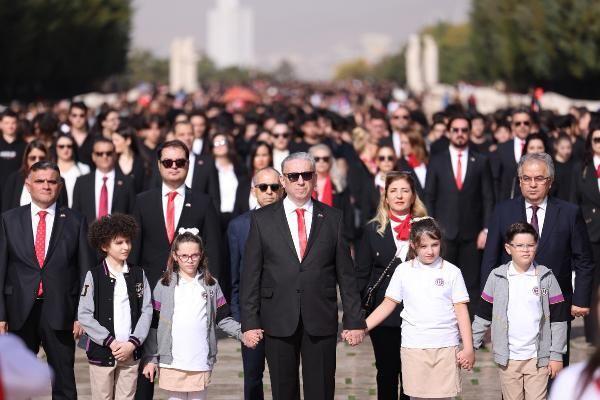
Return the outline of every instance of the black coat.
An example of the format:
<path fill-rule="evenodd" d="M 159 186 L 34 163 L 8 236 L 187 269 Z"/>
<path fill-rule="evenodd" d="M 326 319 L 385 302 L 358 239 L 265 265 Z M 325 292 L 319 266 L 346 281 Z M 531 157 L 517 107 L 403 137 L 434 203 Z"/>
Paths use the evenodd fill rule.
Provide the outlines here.
<path fill-rule="evenodd" d="M 584 221 L 586 225 L 590 241 L 596 243 L 600 243 L 600 192 L 598 186 L 598 180 L 593 163 L 584 167 L 580 164 L 575 165 L 572 172 L 572 180 L 570 201 L 576 204 L 580 205 Z"/>
<path fill-rule="evenodd" d="M 492 173 L 494 178 L 496 191 L 496 200 L 500 201 L 517 197 L 521 195 L 519 183 L 517 177 L 517 162 L 515 158 L 514 147 L 514 139 L 498 145 L 496 152 L 490 154 L 490 160 L 492 168 Z"/>

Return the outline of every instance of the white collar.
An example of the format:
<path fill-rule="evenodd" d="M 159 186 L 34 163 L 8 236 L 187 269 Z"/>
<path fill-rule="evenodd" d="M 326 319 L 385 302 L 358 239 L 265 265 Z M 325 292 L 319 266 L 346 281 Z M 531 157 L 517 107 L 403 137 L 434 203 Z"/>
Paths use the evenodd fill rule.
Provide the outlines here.
<path fill-rule="evenodd" d="M 594 155 L 593 160 L 594 165 L 597 170 L 598 165 L 600 165 L 600 156 L 596 155 Z"/>
<path fill-rule="evenodd" d="M 173 190 L 168 187 L 165 183 L 162 183 L 162 197 L 166 196 L 171 192 L 173 191 Z M 180 195 L 184 197 L 185 197 L 185 183 L 174 190 L 175 191 Z"/>
<path fill-rule="evenodd" d="M 108 258 L 105 258 L 105 263 L 111 275 L 112 275 L 116 277 L 122 274 L 128 273 L 129 272 L 129 268 L 127 264 L 127 262 L 124 262 L 121 273 L 113 269 L 111 265 L 108 261 Z"/>
<path fill-rule="evenodd" d="M 31 204 L 31 214 L 32 216 L 36 216 L 40 211 L 46 211 L 50 216 L 54 216 L 56 212 L 56 202 L 51 205 L 47 208 L 43 209 L 38 206 L 32 201 Z"/>
<path fill-rule="evenodd" d="M 522 273 L 518 271 L 517 271 L 515 267 L 513 262 L 511 261 L 509 264 L 508 268 L 507 273 L 509 276 L 514 276 L 523 275 L 534 276 L 536 275 L 536 271 L 535 267 L 532 263 L 526 272 Z"/>
<path fill-rule="evenodd" d="M 543 201 L 538 205 L 539 209 L 546 210 L 548 197 L 545 197 Z M 533 205 L 526 200 L 525 201 L 525 208 L 527 209 L 531 207 Z"/>
<path fill-rule="evenodd" d="M 95 174 L 96 180 L 97 180 L 101 181 L 103 177 L 107 176 L 108 180 L 114 180 L 115 176 L 115 169 L 113 168 L 112 170 L 107 173 L 102 173 L 101 171 L 97 170 L 96 169 Z"/>
<path fill-rule="evenodd" d="M 449 147 L 450 152 L 452 153 L 456 156 L 458 156 L 458 154 L 461 154 L 462 157 L 463 155 L 465 160 L 468 155 L 468 149 L 469 151 L 468 145 L 463 149 L 459 149 L 454 146 L 450 144 Z"/>
<path fill-rule="evenodd" d="M 284 208 L 286 214 L 291 214 L 296 212 L 295 210 L 299 208 L 301 208 L 312 214 L 313 210 L 313 203 L 311 198 L 308 199 L 308 200 L 303 206 L 299 207 L 290 200 L 288 196 L 283 200 L 283 204 Z"/>
<path fill-rule="evenodd" d="M 443 259 L 439 256 L 433 263 L 429 264 L 424 264 L 417 258 L 413 259 L 414 261 L 414 267 L 426 269 L 441 269 L 443 265 Z"/>

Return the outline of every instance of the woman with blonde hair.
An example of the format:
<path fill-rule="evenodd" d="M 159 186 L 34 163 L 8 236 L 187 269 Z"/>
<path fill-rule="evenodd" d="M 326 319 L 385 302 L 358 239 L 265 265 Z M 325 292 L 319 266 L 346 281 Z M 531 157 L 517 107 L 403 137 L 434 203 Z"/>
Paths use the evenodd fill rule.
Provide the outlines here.
<path fill-rule="evenodd" d="M 427 211 L 416 190 L 416 179 L 411 172 L 392 171 L 386 174 L 384 188 L 375 217 L 366 225 L 363 235 L 358 245 L 356 256 L 358 280 L 363 299 L 371 299 L 364 304 L 369 313 L 383 301 L 388 284 L 396 266 L 413 257 L 409 244 L 409 239 L 412 219 L 427 216 Z M 401 334 L 399 313 L 394 313 L 370 332 L 375 356 L 377 372 L 378 400 L 398 400 L 399 377 L 401 369 L 400 354 Z M 409 398 L 401 393 L 401 399 Z"/>

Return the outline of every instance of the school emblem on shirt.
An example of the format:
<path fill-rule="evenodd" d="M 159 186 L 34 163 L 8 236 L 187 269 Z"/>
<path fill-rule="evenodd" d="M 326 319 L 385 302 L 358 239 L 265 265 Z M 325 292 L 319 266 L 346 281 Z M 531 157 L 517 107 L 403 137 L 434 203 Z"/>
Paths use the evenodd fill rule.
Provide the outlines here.
<path fill-rule="evenodd" d="M 202 293 L 202 296 L 204 300 L 206 300 L 208 296 L 207 292 L 206 291 Z"/>
<path fill-rule="evenodd" d="M 89 285 L 87 284 L 83 286 L 81 294 L 81 297 L 85 297 L 87 294 L 88 289 Z"/>
<path fill-rule="evenodd" d="M 533 293 L 535 296 L 539 296 L 540 294 L 540 292 L 539 287 L 535 286 L 533 289 Z"/>
<path fill-rule="evenodd" d="M 434 283 L 435 283 L 436 286 L 440 286 L 440 287 L 444 286 L 444 280 L 441 278 L 437 278 Z"/>
<path fill-rule="evenodd" d="M 136 288 L 135 286 L 136 293 L 138 298 L 142 298 L 143 296 L 143 283 L 136 283 Z"/>

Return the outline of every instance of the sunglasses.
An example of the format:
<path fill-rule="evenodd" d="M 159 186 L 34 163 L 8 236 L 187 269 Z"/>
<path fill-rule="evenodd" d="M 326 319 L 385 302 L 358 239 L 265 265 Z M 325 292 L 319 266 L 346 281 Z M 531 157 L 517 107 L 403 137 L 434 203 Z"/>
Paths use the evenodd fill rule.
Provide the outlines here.
<path fill-rule="evenodd" d="M 290 182 L 296 182 L 299 180 L 300 176 L 302 177 L 303 181 L 308 181 L 312 180 L 314 175 L 314 171 L 306 171 L 308 172 L 290 173 L 286 173 L 282 174 L 287 177 Z"/>
<path fill-rule="evenodd" d="M 114 151 L 98 152 L 94 151 L 93 154 L 97 157 L 111 157 L 114 155 Z"/>
<path fill-rule="evenodd" d="M 73 145 L 69 144 L 64 144 L 60 145 L 55 146 L 59 149 L 72 149 L 73 147 Z"/>
<path fill-rule="evenodd" d="M 406 115 L 396 115 L 392 116 L 392 119 L 398 119 L 409 120 L 410 118 L 410 116 Z"/>
<path fill-rule="evenodd" d="M 378 156 L 378 160 L 381 162 L 386 161 L 394 161 L 394 156 Z"/>
<path fill-rule="evenodd" d="M 330 161 L 330 156 L 325 156 L 323 157 L 314 157 L 315 162 L 319 162 L 322 161 L 326 163 L 329 163 Z"/>
<path fill-rule="evenodd" d="M 262 183 L 264 184 L 259 184 L 255 185 L 255 188 L 258 188 L 262 193 L 266 192 L 269 187 L 273 193 L 277 191 L 280 190 L 281 186 L 279 183 L 268 184 Z"/>
<path fill-rule="evenodd" d="M 184 159 L 178 159 L 174 160 L 170 159 L 164 159 L 159 162 L 166 168 L 172 168 L 173 164 L 177 168 L 182 168 L 187 164 L 188 160 Z"/>
<path fill-rule="evenodd" d="M 469 128 L 465 127 L 461 128 L 452 128 L 449 130 L 453 133 L 467 133 L 469 132 Z"/>
<path fill-rule="evenodd" d="M 83 114 L 72 114 L 74 113 L 70 114 L 70 117 L 75 118 L 83 118 L 86 116 Z"/>
<path fill-rule="evenodd" d="M 289 133 L 285 133 L 279 134 L 274 133 L 272 134 L 273 138 L 277 139 L 282 138 L 286 139 L 290 137 L 290 135 Z"/>
<path fill-rule="evenodd" d="M 531 124 L 531 122 L 529 121 L 516 121 L 512 124 L 517 127 L 522 125 L 526 126 L 530 126 Z"/>
<path fill-rule="evenodd" d="M 224 146 L 228 144 L 227 140 L 223 140 L 225 139 L 221 140 L 218 140 L 213 142 L 213 147 L 217 147 Z"/>
<path fill-rule="evenodd" d="M 37 161 L 41 161 L 45 160 L 45 157 L 43 156 L 29 156 L 27 157 L 28 161 L 37 162 Z"/>
<path fill-rule="evenodd" d="M 596 144 L 600 144 L 600 137 L 596 137 L 592 139 L 593 143 Z"/>

